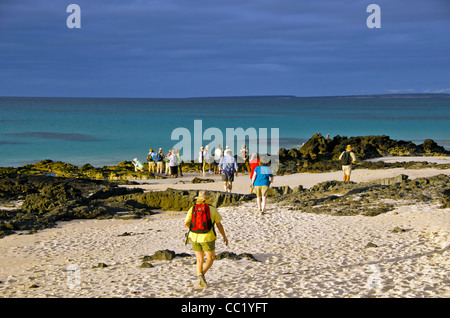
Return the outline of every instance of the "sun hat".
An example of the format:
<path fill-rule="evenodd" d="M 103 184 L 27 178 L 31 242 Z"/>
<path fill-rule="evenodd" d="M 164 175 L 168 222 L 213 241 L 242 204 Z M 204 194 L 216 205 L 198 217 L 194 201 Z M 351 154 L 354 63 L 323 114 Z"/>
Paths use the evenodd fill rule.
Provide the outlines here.
<path fill-rule="evenodd" d="M 351 145 L 347 145 L 346 150 L 348 150 L 348 151 L 353 149 Z"/>
<path fill-rule="evenodd" d="M 211 198 L 211 196 L 210 196 L 208 191 L 204 191 L 202 190 L 200 191 L 199 192 L 199 193 L 197 197 L 194 198 L 197 199 L 203 199 L 205 200 Z"/>
<path fill-rule="evenodd" d="M 133 159 L 134 163 L 135 162 L 139 160 L 136 158 Z"/>

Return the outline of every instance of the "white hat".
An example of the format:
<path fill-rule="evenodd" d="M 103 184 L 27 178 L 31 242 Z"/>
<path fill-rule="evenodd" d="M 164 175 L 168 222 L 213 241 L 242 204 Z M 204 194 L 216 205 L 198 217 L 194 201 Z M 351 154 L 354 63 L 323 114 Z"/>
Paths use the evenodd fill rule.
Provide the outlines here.
<path fill-rule="evenodd" d="M 205 191 L 201 190 L 200 192 L 199 190 L 199 194 L 196 198 L 195 196 L 195 199 L 203 199 L 205 200 L 211 198 L 211 196 L 210 196 L 208 191 Z"/>

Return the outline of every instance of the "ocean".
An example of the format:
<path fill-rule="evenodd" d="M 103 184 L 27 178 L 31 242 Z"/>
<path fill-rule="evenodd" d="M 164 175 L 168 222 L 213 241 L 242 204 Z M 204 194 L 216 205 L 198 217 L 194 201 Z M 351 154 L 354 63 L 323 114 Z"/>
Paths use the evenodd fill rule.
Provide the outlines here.
<path fill-rule="evenodd" d="M 79 166 L 89 163 L 94 166 L 112 165 L 135 158 L 145 161 L 150 147 L 156 150 L 161 147 L 164 153 L 175 146 L 179 148 L 185 159 L 190 158 L 195 159 L 200 146 L 229 145 L 236 153 L 243 144 L 254 142 L 260 151 L 265 145 L 270 149 L 299 147 L 314 134 L 347 136 L 386 135 L 393 139 L 409 141 L 419 144 L 425 139 L 431 139 L 450 150 L 450 95 L 420 95 L 389 95 L 326 97 L 294 97 L 290 96 L 199 98 L 42 98 L 0 97 L 0 167 L 16 167 L 48 159 L 65 162 Z"/>

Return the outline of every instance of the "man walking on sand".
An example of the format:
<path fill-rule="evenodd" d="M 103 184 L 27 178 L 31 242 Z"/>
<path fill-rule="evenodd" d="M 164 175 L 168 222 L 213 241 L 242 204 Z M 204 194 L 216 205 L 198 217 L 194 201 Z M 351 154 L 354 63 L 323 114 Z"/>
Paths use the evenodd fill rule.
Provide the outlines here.
<path fill-rule="evenodd" d="M 346 150 L 347 151 L 342 152 L 339 158 L 342 164 L 342 169 L 344 173 L 344 182 L 349 182 L 352 168 L 352 163 L 356 161 L 356 157 L 352 150 L 353 149 L 351 145 L 347 145 Z"/>
<path fill-rule="evenodd" d="M 194 250 L 196 257 L 196 272 L 200 286 L 206 288 L 207 284 L 205 276 L 206 272 L 210 269 L 213 264 L 215 256 L 215 245 L 216 237 L 215 227 L 216 225 L 223 238 L 225 245 L 228 246 L 228 241 L 223 227 L 221 223 L 222 217 L 214 206 L 209 205 L 207 202 L 210 197 L 206 191 L 199 191 L 199 195 L 195 198 L 196 202 L 194 206 L 189 209 L 184 222 L 185 226 L 189 228 L 188 239 L 192 240 L 192 249 Z M 206 261 L 204 264 L 204 257 L 206 253 Z"/>
<path fill-rule="evenodd" d="M 222 157 L 220 161 L 219 166 L 222 176 L 222 180 L 224 183 L 224 190 L 231 193 L 232 187 L 232 183 L 234 180 L 234 176 L 238 177 L 238 165 L 236 159 L 232 156 L 232 152 L 230 149 L 226 149 L 228 150 L 225 150 L 224 157 Z"/>

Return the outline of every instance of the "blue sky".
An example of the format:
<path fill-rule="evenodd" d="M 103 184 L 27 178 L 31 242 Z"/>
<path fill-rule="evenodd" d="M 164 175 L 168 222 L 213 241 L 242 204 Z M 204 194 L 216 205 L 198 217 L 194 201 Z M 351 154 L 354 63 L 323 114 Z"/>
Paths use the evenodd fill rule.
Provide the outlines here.
<path fill-rule="evenodd" d="M 139 97 L 186 97 L 209 96 L 276 95 L 317 96 L 398 93 L 450 93 L 450 0 L 341 0 L 319 0 L 315 1 L 285 0 L 71 0 L 0 0 L 0 96 Z M 81 29 L 68 29 L 66 7 L 73 2 L 81 7 Z M 366 7 L 373 2 L 381 7 L 381 29 L 368 29 Z"/>

